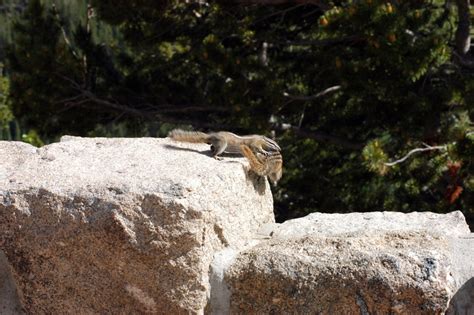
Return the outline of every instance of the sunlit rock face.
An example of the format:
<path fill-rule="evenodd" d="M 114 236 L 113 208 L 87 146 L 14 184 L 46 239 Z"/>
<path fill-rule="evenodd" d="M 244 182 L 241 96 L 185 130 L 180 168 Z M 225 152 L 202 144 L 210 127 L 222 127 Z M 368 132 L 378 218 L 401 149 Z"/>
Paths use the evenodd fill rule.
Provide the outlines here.
<path fill-rule="evenodd" d="M 258 189 L 247 175 L 244 158 L 230 158 L 220 161 L 210 158 L 208 145 L 174 143 L 168 139 L 116 139 L 63 137 L 62 141 L 38 149 L 20 142 L 0 142 L 0 248 L 8 259 L 24 311 L 31 314 L 52 313 L 163 313 L 202 313 L 208 304 L 209 289 L 209 267 L 215 252 L 224 248 L 238 248 L 245 245 L 256 230 L 264 223 L 274 222 L 272 197 L 267 183 L 263 181 Z"/>

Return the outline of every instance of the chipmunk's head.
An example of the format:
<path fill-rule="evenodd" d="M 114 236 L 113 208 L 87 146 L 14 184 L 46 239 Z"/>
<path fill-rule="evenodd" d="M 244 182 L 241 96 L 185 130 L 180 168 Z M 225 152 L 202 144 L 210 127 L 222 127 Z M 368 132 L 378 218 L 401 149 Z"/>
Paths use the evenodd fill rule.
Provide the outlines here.
<path fill-rule="evenodd" d="M 273 185 L 273 186 L 277 186 L 278 181 L 281 179 L 282 175 L 282 168 L 279 169 L 279 170 L 275 172 L 271 172 L 268 176 L 268 178 Z"/>

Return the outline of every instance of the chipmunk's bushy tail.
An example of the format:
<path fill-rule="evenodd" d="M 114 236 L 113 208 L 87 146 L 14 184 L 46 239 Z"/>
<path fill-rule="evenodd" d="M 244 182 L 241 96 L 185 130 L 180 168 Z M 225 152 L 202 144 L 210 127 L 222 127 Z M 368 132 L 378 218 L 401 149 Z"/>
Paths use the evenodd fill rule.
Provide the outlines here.
<path fill-rule="evenodd" d="M 194 143 L 208 143 L 210 136 L 207 134 L 202 132 L 194 131 L 187 131 L 179 129 L 173 129 L 167 136 L 176 141 Z"/>

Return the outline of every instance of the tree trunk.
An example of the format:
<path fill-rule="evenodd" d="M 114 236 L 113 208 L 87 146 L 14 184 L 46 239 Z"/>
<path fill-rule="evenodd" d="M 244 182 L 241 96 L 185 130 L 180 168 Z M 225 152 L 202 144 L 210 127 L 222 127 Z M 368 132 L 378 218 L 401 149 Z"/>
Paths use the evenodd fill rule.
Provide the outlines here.
<path fill-rule="evenodd" d="M 470 23 L 469 4 L 469 0 L 456 0 L 456 3 L 458 11 L 458 27 L 456 31 L 455 37 L 456 43 L 456 51 L 461 57 L 467 54 L 470 48 L 471 39 L 470 38 Z"/>

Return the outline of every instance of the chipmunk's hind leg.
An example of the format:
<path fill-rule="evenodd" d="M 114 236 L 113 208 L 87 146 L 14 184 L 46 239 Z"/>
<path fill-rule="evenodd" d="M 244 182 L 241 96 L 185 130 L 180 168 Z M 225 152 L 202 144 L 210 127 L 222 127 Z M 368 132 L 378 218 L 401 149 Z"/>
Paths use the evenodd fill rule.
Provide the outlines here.
<path fill-rule="evenodd" d="M 222 158 L 218 156 L 223 153 L 227 147 L 227 142 L 223 139 L 219 137 L 214 137 L 214 136 L 210 138 L 211 146 L 211 151 L 212 155 L 215 159 L 219 160 L 223 159 Z"/>

